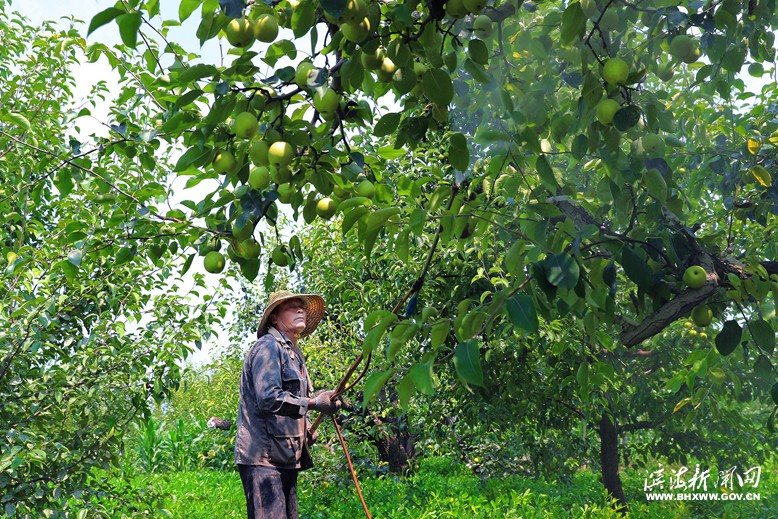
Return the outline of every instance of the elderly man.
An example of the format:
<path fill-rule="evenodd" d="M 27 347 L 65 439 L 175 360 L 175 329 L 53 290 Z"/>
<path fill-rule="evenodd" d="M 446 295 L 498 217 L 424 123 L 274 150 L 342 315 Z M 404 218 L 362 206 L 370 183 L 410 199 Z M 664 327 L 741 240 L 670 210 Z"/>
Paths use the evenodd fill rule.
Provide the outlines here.
<path fill-rule="evenodd" d="M 338 400 L 331 398 L 335 391 L 325 391 L 314 395 L 302 353 L 297 344 L 298 339 L 308 336 L 314 331 L 324 314 L 325 303 L 321 295 L 297 294 L 287 291 L 279 291 L 271 294 L 257 331 L 258 339 L 246 355 L 241 376 L 235 455 L 247 503 L 248 519 L 282 519 L 298 517 L 296 485 L 298 471 L 313 467 L 308 445 L 314 440 L 308 434 L 307 411 L 312 410 L 330 414 L 336 412 L 340 404 Z"/>

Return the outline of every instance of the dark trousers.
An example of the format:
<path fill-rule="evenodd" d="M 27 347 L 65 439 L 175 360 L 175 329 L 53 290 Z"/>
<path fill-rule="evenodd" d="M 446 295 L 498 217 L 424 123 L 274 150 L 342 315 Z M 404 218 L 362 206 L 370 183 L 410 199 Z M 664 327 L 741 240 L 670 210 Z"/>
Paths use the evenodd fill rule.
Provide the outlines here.
<path fill-rule="evenodd" d="M 247 505 L 247 519 L 298 519 L 297 482 L 297 470 L 285 470 L 272 467 L 239 464 L 238 467 L 243 487 Z"/>

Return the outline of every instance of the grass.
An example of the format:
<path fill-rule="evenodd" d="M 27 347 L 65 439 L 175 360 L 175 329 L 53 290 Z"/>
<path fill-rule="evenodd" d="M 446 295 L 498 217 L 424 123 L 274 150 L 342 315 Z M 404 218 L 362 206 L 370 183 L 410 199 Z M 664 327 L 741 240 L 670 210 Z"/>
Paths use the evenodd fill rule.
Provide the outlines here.
<path fill-rule="evenodd" d="M 361 482 L 364 495 L 374 518 L 446 518 L 465 517 L 469 519 L 502 517 L 511 518 L 554 518 L 558 517 L 613 518 L 619 517 L 610 507 L 604 491 L 595 474 L 583 471 L 576 474 L 569 484 L 516 477 L 483 480 L 464 467 L 440 458 L 434 458 L 424 463 L 416 474 L 406 478 L 380 476 L 362 477 Z M 204 471 L 175 472 L 138 479 L 133 483 L 165 494 L 164 508 L 173 518 L 190 519 L 224 519 L 245 517 L 245 504 L 238 472 Z M 773 474 L 767 474 L 759 489 L 762 496 L 760 501 L 719 502 L 707 501 L 669 501 L 647 502 L 643 493 L 643 475 L 625 473 L 624 482 L 631 509 L 626 518 L 692 518 L 725 517 L 778 518 L 778 487 Z M 334 474 L 315 470 L 302 473 L 298 487 L 301 518 L 352 519 L 364 516 L 348 473 Z"/>

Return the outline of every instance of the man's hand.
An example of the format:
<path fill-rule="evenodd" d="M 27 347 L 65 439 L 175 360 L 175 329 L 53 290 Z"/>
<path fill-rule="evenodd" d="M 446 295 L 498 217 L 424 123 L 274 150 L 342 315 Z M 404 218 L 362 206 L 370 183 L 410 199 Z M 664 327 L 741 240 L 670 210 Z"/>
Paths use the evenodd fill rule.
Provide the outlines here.
<path fill-rule="evenodd" d="M 331 399 L 335 393 L 334 389 L 326 391 L 321 391 L 314 394 L 314 398 L 310 399 L 308 408 L 315 411 L 319 411 L 327 415 L 331 415 L 338 411 L 341 405 L 339 398 Z"/>

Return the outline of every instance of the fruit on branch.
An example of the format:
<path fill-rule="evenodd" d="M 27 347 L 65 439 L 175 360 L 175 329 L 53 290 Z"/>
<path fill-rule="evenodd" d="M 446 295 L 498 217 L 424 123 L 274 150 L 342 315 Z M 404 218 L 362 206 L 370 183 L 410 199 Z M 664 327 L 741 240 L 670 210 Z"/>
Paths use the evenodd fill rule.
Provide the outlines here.
<path fill-rule="evenodd" d="M 713 313 L 710 307 L 704 304 L 696 306 L 691 313 L 691 317 L 695 324 L 700 327 L 705 327 L 709 325 L 712 321 L 713 317 Z"/>
<path fill-rule="evenodd" d="M 257 259 L 261 253 L 261 246 L 255 239 L 252 238 L 240 241 L 235 244 L 235 254 L 242 258 L 249 260 Z"/>
<path fill-rule="evenodd" d="M 385 57 L 382 61 L 381 65 L 377 71 L 377 75 L 379 80 L 383 82 L 387 82 L 391 81 L 398 67 L 389 57 Z"/>
<path fill-rule="evenodd" d="M 242 241 L 246 240 L 252 236 L 254 231 L 254 223 L 250 220 L 246 220 L 242 227 L 238 226 L 237 222 L 233 223 L 232 230 L 233 235 L 238 241 Z"/>
<path fill-rule="evenodd" d="M 355 190 L 356 194 L 369 198 L 373 198 L 375 191 L 375 186 L 371 181 L 367 179 L 363 179 L 355 186 Z"/>
<path fill-rule="evenodd" d="M 360 56 L 360 60 L 364 68 L 368 70 L 376 70 L 380 68 L 385 57 L 385 52 L 383 48 L 379 47 L 375 51 L 371 52 L 363 51 Z"/>
<path fill-rule="evenodd" d="M 468 10 L 465 6 L 463 0 L 447 0 L 445 6 L 446 13 L 451 17 L 456 19 L 464 17 L 468 14 Z"/>
<path fill-rule="evenodd" d="M 298 66 L 295 72 L 294 81 L 299 87 L 304 88 L 308 88 L 308 82 L 309 76 L 311 71 L 315 69 L 313 63 L 307 60 L 303 60 Z"/>
<path fill-rule="evenodd" d="M 246 18 L 238 18 L 230 20 L 223 30 L 228 41 L 232 46 L 240 48 L 249 47 L 254 41 L 254 32 L 253 25 L 250 19 Z"/>
<path fill-rule="evenodd" d="M 253 24 L 253 35 L 256 40 L 269 43 L 274 41 L 278 35 L 279 29 L 278 21 L 275 16 L 266 13 L 259 16 Z"/>
<path fill-rule="evenodd" d="M 236 116 L 233 122 L 233 131 L 237 137 L 244 139 L 251 139 L 256 133 L 258 129 L 258 121 L 255 115 L 249 112 L 243 112 Z"/>
<path fill-rule="evenodd" d="M 642 136 L 642 146 L 645 153 L 648 157 L 655 158 L 663 156 L 665 151 L 665 143 L 662 137 L 653 133 L 649 133 Z"/>
<path fill-rule="evenodd" d="M 683 275 L 683 281 L 688 287 L 693 289 L 700 288 L 707 282 L 707 275 L 702 266 L 694 265 L 686 269 Z"/>
<path fill-rule="evenodd" d="M 486 15 L 482 14 L 477 16 L 473 22 L 473 32 L 474 36 L 482 40 L 487 38 L 492 35 L 493 29 L 493 23 L 490 17 Z"/>
<path fill-rule="evenodd" d="M 476 14 L 481 13 L 486 6 L 487 2 L 486 0 L 463 0 L 463 5 L 468 12 L 472 14 Z"/>
<path fill-rule="evenodd" d="M 249 174 L 248 183 L 253 189 L 260 190 L 266 189 L 270 183 L 270 173 L 268 168 L 264 166 L 259 166 L 252 168 Z"/>
<path fill-rule="evenodd" d="M 286 204 L 291 203 L 292 199 L 296 192 L 296 188 L 291 184 L 287 183 L 279 184 L 277 190 L 278 195 L 278 199 L 281 203 Z"/>
<path fill-rule="evenodd" d="M 266 166 L 269 164 L 268 159 L 268 153 L 269 145 L 264 139 L 260 139 L 252 142 L 249 148 L 249 156 L 252 162 L 257 166 Z"/>
<path fill-rule="evenodd" d="M 292 181 L 292 170 L 288 167 L 279 167 L 281 168 L 272 167 L 270 170 L 270 176 L 271 180 L 277 184 L 286 184 Z"/>
<path fill-rule="evenodd" d="M 620 106 L 616 100 L 612 99 L 604 99 L 598 103 L 596 110 L 596 117 L 599 122 L 604 125 L 608 125 L 612 123 L 615 113 L 619 110 Z"/>
<path fill-rule="evenodd" d="M 318 91 L 314 93 L 313 100 L 314 108 L 324 116 L 334 115 L 337 110 L 339 105 L 340 97 L 336 91 L 329 87 L 328 87 L 322 91 Z"/>
<path fill-rule="evenodd" d="M 669 52 L 672 57 L 678 60 L 685 60 L 693 53 L 696 47 L 695 40 L 689 36 L 684 34 L 674 36 L 669 44 Z"/>
<path fill-rule="evenodd" d="M 212 273 L 221 273 L 224 268 L 226 263 L 225 258 L 220 252 L 212 251 L 208 252 L 204 258 L 204 267 L 207 272 Z"/>
<path fill-rule="evenodd" d="M 233 171 L 237 164 L 236 160 L 232 152 L 228 150 L 224 150 L 217 152 L 213 162 L 214 170 L 219 174 L 229 173 Z"/>
<path fill-rule="evenodd" d="M 666 202 L 668 190 L 666 182 L 660 171 L 654 167 L 645 171 L 642 176 L 642 182 L 649 194 L 663 203 Z"/>
<path fill-rule="evenodd" d="M 340 26 L 340 30 L 346 40 L 356 43 L 359 43 L 365 40 L 371 33 L 371 23 L 369 18 L 365 17 L 357 22 L 350 23 L 346 23 Z"/>
<path fill-rule="evenodd" d="M 273 263 L 279 266 L 287 266 L 289 263 L 289 259 L 282 245 L 277 245 L 274 249 L 271 255 L 271 259 Z"/>
<path fill-rule="evenodd" d="M 288 167 L 295 155 L 295 149 L 291 144 L 285 141 L 276 141 L 268 147 L 268 158 L 269 164 L 277 168 L 283 168 Z"/>
<path fill-rule="evenodd" d="M 336 213 L 338 203 L 329 197 L 324 197 L 317 202 L 316 208 L 316 212 L 318 216 L 328 221 Z"/>
<path fill-rule="evenodd" d="M 626 62 L 620 58 L 611 58 L 604 63 L 602 75 L 606 82 L 612 85 L 620 85 L 625 83 L 629 74 L 629 68 Z"/>
<path fill-rule="evenodd" d="M 655 73 L 660 80 L 666 82 L 672 79 L 674 75 L 674 68 L 670 62 L 668 62 L 657 65 Z"/>

